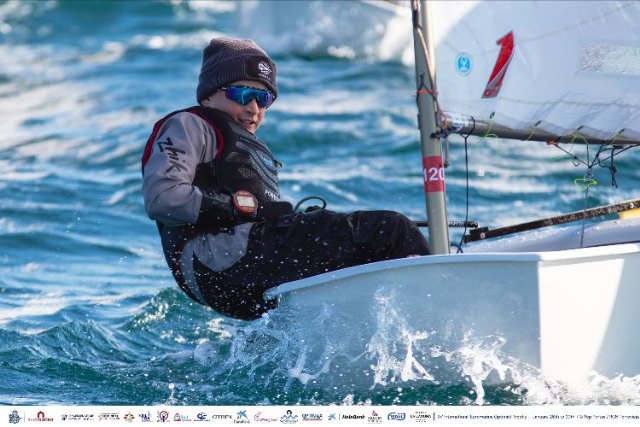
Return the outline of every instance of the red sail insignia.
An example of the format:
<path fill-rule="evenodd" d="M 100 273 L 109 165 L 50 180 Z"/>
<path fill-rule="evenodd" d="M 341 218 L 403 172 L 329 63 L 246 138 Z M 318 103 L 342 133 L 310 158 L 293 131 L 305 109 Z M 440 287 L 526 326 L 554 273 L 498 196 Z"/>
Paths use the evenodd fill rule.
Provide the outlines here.
<path fill-rule="evenodd" d="M 513 56 L 514 46 L 514 39 L 513 32 L 511 31 L 497 41 L 497 44 L 501 46 L 496 63 L 483 93 L 482 98 L 492 98 L 497 96 L 500 90 L 509 65 Z"/>

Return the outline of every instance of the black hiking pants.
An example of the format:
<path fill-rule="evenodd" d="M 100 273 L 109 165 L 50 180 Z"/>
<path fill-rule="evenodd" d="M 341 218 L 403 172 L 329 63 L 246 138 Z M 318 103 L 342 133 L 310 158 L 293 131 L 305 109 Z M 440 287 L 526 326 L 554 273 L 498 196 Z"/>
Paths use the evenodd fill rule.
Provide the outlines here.
<path fill-rule="evenodd" d="M 401 258 L 413 255 L 429 255 L 429 250 L 427 241 L 417 227 L 405 216 L 393 211 L 358 211 L 350 214 L 338 213 L 326 210 L 318 210 L 308 213 L 295 213 L 282 216 L 276 221 L 259 221 L 251 229 L 246 255 L 228 269 L 215 272 L 194 258 L 194 269 L 197 281 L 207 304 L 222 314 L 241 319 L 255 319 L 276 306 L 276 301 L 264 302 L 263 293 L 268 289 L 287 282 L 347 267 L 384 260 Z"/>

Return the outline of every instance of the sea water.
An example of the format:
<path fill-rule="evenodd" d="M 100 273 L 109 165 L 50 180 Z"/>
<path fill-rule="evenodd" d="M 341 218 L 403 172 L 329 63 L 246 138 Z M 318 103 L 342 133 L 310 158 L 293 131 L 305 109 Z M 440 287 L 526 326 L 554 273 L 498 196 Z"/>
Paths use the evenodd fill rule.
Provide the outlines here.
<path fill-rule="evenodd" d="M 278 314 L 250 323 L 225 318 L 192 301 L 177 288 L 165 264 L 154 223 L 146 215 L 142 207 L 140 157 L 153 123 L 168 112 L 193 105 L 202 49 L 215 35 L 239 36 L 234 2 L 144 1 L 6 1 L 0 3 L 0 389 L 0 404 L 173 405 L 345 405 L 602 404 L 637 404 L 640 400 L 640 378 L 603 378 L 596 373 L 579 387 L 547 381 L 534 369 L 501 354 L 502 337 L 463 337 L 453 346 L 438 341 L 439 330 L 412 331 L 403 326 L 403 313 L 381 313 L 375 335 L 367 338 L 360 354 L 345 353 L 350 341 L 363 338 L 355 325 L 343 325 L 343 336 L 322 336 L 322 322 L 340 322 L 339 313 L 318 313 L 317 325 L 294 325 Z M 396 209 L 416 220 L 425 219 L 413 68 L 371 48 L 363 55 L 341 55 L 345 47 L 315 40 L 313 52 L 283 47 L 273 54 L 278 67 L 279 99 L 269 110 L 259 134 L 285 166 L 280 175 L 283 199 L 294 202 L 308 195 L 322 195 L 333 210 Z M 585 204 L 585 193 L 573 184 L 586 173 L 558 150 L 538 143 L 476 138 L 469 141 L 469 219 L 495 227 L 581 209 Z M 589 206 L 632 198 L 640 184 L 637 153 L 629 152 L 616 159 L 618 189 L 612 186 L 608 168 L 594 169 L 599 185 L 589 190 Z M 448 210 L 452 219 L 464 219 L 467 193 L 464 147 L 460 138 L 452 138 L 447 172 Z M 507 379 L 499 386 L 488 385 L 495 376 Z M 315 326 L 313 341 L 304 339 Z M 573 146 L 574 153 L 587 156 L 585 151 Z"/>

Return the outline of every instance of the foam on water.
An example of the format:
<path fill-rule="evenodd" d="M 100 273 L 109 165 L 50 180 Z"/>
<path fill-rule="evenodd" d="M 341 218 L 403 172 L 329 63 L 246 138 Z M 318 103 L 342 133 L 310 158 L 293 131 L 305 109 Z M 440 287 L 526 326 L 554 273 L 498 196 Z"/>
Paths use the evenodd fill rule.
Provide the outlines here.
<path fill-rule="evenodd" d="M 296 2 L 287 0 L 260 2 L 248 0 L 239 3 L 236 20 L 238 31 L 260 41 L 270 51 L 282 54 L 300 54 L 310 56 L 331 56 L 344 59 L 364 58 L 389 61 L 390 60 L 412 62 L 411 28 L 406 25 L 409 15 L 408 4 L 398 6 L 382 3 L 348 2 L 339 3 L 318 1 Z M 261 26 L 252 25 L 260 18 Z"/>
<path fill-rule="evenodd" d="M 248 327 L 234 328 L 232 350 L 226 363 L 231 369 L 255 373 L 268 364 L 279 367 L 269 375 L 266 385 L 277 381 L 282 374 L 286 377 L 288 399 L 296 399 L 298 386 L 310 389 L 334 390 L 344 404 L 371 404 L 370 396 L 391 395 L 394 403 L 403 402 L 403 394 L 410 395 L 417 402 L 429 404 L 433 387 L 449 390 L 462 386 L 463 393 L 458 392 L 455 402 L 459 404 L 476 404 L 495 403 L 496 394 L 522 404 L 633 404 L 638 398 L 640 377 L 621 377 L 610 379 L 595 374 L 581 383 L 561 383 L 545 377 L 536 369 L 506 355 L 501 351 L 506 341 L 500 336 L 477 337 L 469 330 L 458 340 L 452 340 L 448 334 L 438 330 L 421 331 L 411 330 L 402 314 L 394 310 L 392 293 L 384 290 L 377 295 L 376 322 L 372 336 L 361 337 L 362 330 L 350 332 L 347 326 L 331 320 L 341 315 L 327 307 L 308 324 L 293 326 L 275 312 Z M 354 352 L 353 342 L 366 342 L 363 353 Z"/>
<path fill-rule="evenodd" d="M 482 405 L 485 394 L 483 384 L 492 374 L 507 382 L 506 372 L 516 366 L 516 362 L 504 358 L 499 352 L 503 342 L 497 337 L 488 337 L 479 341 L 468 337 L 458 345 L 440 341 L 441 335 L 436 331 L 411 331 L 402 315 L 394 310 L 388 296 L 379 294 L 377 307 L 378 313 L 373 335 L 362 337 L 362 330 L 355 330 L 339 320 L 340 315 L 327 306 L 306 325 L 293 324 L 277 311 L 252 324 L 244 326 L 216 324 L 215 331 L 222 338 L 218 344 L 229 343 L 228 351 L 208 341 L 201 342 L 193 353 L 198 361 L 215 369 L 214 377 L 218 377 L 227 372 L 243 373 L 254 386 L 258 384 L 268 389 L 275 383 L 284 382 L 285 396 L 274 396 L 272 403 L 280 402 L 283 397 L 290 403 L 304 398 L 305 394 L 331 391 L 345 404 L 371 403 L 371 395 L 392 395 L 391 400 L 398 404 L 403 393 L 418 402 L 429 403 L 431 395 L 421 395 L 421 391 L 440 386 L 451 387 L 467 383 L 467 389 L 475 395 L 474 403 Z M 352 345 L 355 341 L 366 344 L 359 350 Z M 458 397 L 461 404 L 467 399 L 466 394 Z"/>

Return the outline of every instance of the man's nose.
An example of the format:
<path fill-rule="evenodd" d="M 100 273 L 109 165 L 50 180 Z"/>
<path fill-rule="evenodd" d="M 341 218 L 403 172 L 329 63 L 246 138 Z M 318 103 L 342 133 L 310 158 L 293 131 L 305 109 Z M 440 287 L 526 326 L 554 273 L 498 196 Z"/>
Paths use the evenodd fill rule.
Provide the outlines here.
<path fill-rule="evenodd" d="M 257 103 L 257 99 L 253 98 L 249 103 L 245 105 L 245 107 L 248 111 L 257 113 L 258 111 L 259 113 L 259 108 Z"/>

